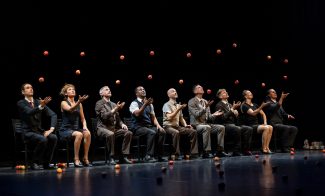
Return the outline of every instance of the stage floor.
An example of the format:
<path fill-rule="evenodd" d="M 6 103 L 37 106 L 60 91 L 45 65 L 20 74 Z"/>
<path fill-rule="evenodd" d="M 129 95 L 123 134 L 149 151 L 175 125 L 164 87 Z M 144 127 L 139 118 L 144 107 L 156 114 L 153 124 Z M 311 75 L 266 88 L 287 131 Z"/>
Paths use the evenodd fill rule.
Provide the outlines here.
<path fill-rule="evenodd" d="M 297 151 L 295 155 L 280 153 L 270 155 L 250 156 L 223 158 L 217 162 L 211 159 L 199 159 L 187 161 L 177 161 L 172 165 L 168 165 L 168 162 L 158 163 L 143 163 L 128 165 L 123 164 L 119 170 L 114 169 L 114 166 L 104 165 L 100 162 L 96 162 L 96 166 L 89 168 L 76 168 L 71 167 L 59 174 L 54 170 L 41 170 L 35 171 L 31 170 L 23 171 L 10 168 L 0 168 L 0 195 L 61 195 L 140 195 L 144 196 L 159 195 L 171 195 L 175 196 L 198 195 L 285 195 L 325 195 L 325 153 L 318 151 Z M 162 167 L 167 168 L 164 173 Z"/>

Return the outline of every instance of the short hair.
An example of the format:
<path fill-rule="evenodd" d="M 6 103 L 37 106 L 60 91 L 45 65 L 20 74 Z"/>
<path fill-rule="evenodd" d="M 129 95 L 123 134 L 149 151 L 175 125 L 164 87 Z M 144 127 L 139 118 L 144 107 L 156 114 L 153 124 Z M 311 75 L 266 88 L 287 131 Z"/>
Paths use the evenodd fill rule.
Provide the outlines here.
<path fill-rule="evenodd" d="M 244 98 L 246 94 L 249 90 L 243 90 L 242 95 Z"/>
<path fill-rule="evenodd" d="M 194 93 L 194 89 L 195 90 L 197 86 L 202 86 L 199 84 L 197 84 L 193 86 L 192 90 Z"/>
<path fill-rule="evenodd" d="M 99 94 L 102 98 L 102 94 L 105 88 L 110 88 L 108 86 L 104 86 L 99 90 Z"/>
<path fill-rule="evenodd" d="M 65 84 L 62 88 L 60 92 L 60 95 L 64 97 L 65 97 L 65 93 L 67 92 L 67 89 L 71 87 L 75 89 L 75 86 L 72 84 Z"/>
<path fill-rule="evenodd" d="M 224 88 L 220 88 L 222 89 L 218 89 L 217 94 L 218 98 L 219 96 L 220 95 L 222 91 L 226 91 L 226 89 Z"/>
<path fill-rule="evenodd" d="M 30 85 L 32 84 L 29 83 L 25 83 L 21 85 L 21 91 L 24 91 L 25 90 L 25 86 L 29 84 Z"/>

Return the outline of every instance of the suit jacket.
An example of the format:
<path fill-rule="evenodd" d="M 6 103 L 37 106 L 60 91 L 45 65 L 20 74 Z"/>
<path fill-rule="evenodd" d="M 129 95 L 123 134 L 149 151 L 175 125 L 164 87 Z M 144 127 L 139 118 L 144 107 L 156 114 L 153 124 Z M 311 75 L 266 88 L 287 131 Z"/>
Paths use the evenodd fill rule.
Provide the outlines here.
<path fill-rule="evenodd" d="M 236 122 L 236 118 L 237 118 L 233 112 L 231 110 L 232 105 L 229 103 L 228 102 L 229 106 L 225 103 L 221 101 L 219 101 L 216 105 L 216 111 L 221 110 L 223 113 L 218 120 L 220 124 L 235 124 Z"/>
<path fill-rule="evenodd" d="M 264 110 L 267 117 L 268 123 L 272 125 L 277 124 L 284 124 L 284 119 L 285 121 L 288 117 L 288 115 L 285 111 L 282 106 L 279 105 L 278 102 L 274 102 L 269 98 L 268 97 L 264 100 L 267 102 L 270 102 L 270 104 L 264 107 L 266 108 L 262 109 Z"/>
<path fill-rule="evenodd" d="M 107 100 L 102 99 L 98 101 L 97 100 L 95 108 L 97 119 L 97 128 L 104 128 L 110 130 L 115 130 L 117 126 L 120 129 L 123 123 L 121 120 L 118 112 L 112 113 L 111 111 L 116 105 L 115 103 L 110 101 L 108 102 L 105 101 Z"/>
<path fill-rule="evenodd" d="M 194 98 L 190 99 L 188 103 L 188 107 L 190 119 L 190 123 L 191 125 L 206 124 L 208 120 L 209 121 L 213 121 L 216 119 L 211 115 L 210 108 L 211 107 L 208 107 L 204 109 L 201 105 L 199 101 L 195 96 Z M 201 99 L 204 101 L 204 102 L 206 106 L 207 102 L 205 99 Z"/>
<path fill-rule="evenodd" d="M 45 130 L 42 127 L 42 116 L 45 115 L 50 118 L 51 123 L 50 127 L 55 127 L 57 122 L 57 115 L 50 108 L 46 106 L 41 110 L 39 108 L 39 104 L 40 106 L 39 100 L 35 99 L 34 100 L 34 107 L 31 106 L 29 102 L 25 99 L 22 99 L 17 102 L 18 109 L 22 123 L 22 130 L 25 132 L 29 132 L 31 131 L 41 133 Z"/>

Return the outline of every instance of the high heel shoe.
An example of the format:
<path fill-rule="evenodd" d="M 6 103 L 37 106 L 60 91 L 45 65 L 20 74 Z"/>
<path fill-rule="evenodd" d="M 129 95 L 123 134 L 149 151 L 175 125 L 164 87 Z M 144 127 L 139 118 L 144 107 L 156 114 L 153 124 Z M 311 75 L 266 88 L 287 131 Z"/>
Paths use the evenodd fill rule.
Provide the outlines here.
<path fill-rule="evenodd" d="M 83 165 L 86 167 L 92 167 L 92 165 L 89 161 L 88 159 L 83 159 Z"/>
<path fill-rule="evenodd" d="M 82 168 L 83 166 L 80 161 L 79 159 L 75 159 L 74 162 L 74 167 L 77 168 Z"/>

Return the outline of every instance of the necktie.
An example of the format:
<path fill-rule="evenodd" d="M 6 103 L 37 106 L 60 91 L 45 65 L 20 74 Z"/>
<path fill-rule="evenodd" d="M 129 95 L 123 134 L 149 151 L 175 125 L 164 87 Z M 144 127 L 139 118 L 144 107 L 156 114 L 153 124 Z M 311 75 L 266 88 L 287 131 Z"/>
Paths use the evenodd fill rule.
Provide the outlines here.
<path fill-rule="evenodd" d="M 34 108 L 34 103 L 33 102 L 29 102 L 31 107 Z"/>

